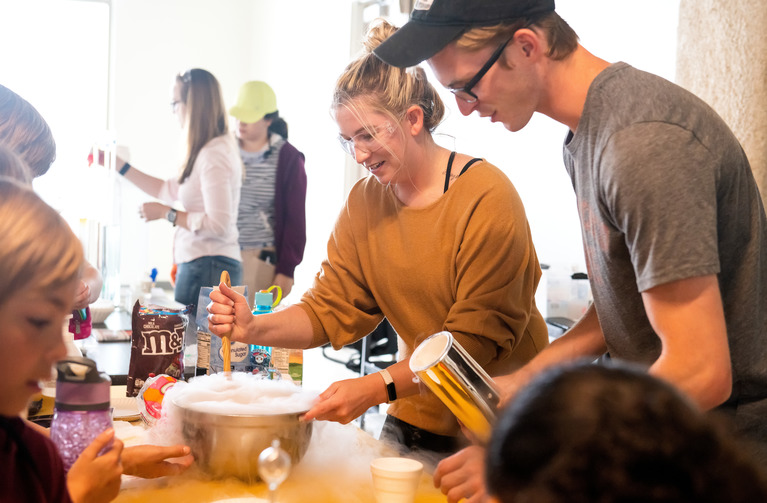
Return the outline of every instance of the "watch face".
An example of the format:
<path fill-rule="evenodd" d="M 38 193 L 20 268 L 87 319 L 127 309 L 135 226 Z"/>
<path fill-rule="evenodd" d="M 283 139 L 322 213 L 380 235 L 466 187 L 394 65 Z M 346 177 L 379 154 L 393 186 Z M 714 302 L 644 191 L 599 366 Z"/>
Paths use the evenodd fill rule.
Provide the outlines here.
<path fill-rule="evenodd" d="M 177 213 L 175 209 L 170 209 L 172 210 L 169 210 L 166 216 L 167 220 L 171 221 L 170 222 L 175 224 Z"/>

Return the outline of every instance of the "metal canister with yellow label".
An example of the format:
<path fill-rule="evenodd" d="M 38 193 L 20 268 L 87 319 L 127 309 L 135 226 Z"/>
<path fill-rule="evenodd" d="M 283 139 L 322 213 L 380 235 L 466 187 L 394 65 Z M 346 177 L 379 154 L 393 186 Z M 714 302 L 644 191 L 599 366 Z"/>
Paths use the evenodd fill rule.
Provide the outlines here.
<path fill-rule="evenodd" d="M 410 368 L 419 378 L 477 438 L 481 442 L 486 443 L 489 439 L 495 419 L 495 413 L 500 397 L 492 379 L 454 338 L 450 332 L 444 331 L 430 336 L 417 347 L 410 358 Z"/>

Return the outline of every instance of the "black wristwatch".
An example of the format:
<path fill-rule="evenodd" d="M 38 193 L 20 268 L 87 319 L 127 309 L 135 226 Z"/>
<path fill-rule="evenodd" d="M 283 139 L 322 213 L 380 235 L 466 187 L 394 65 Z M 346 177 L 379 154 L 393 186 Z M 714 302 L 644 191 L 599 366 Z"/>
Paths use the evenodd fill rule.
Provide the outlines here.
<path fill-rule="evenodd" d="M 385 382 L 387 394 L 387 403 L 393 403 L 397 398 L 395 384 L 390 374 L 387 369 L 382 369 L 379 373 Z"/>
<path fill-rule="evenodd" d="M 176 226 L 177 214 L 177 210 L 170 208 L 166 215 L 166 219 L 174 226 Z"/>

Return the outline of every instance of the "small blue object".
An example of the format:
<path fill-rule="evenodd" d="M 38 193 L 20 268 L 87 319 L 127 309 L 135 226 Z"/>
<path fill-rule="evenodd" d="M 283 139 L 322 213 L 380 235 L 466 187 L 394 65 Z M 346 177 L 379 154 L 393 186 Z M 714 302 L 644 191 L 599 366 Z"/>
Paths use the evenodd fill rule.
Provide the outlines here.
<path fill-rule="evenodd" d="M 271 292 L 261 291 L 257 291 L 255 295 L 254 301 L 255 307 L 253 314 L 261 314 L 271 312 L 273 300 L 273 295 Z"/>
<path fill-rule="evenodd" d="M 249 356 L 252 372 L 256 374 L 260 374 L 264 372 L 268 372 L 272 365 L 271 359 L 272 355 L 272 348 L 268 346 L 264 346 L 251 344 L 249 347 Z M 255 307 L 252 312 L 255 315 L 272 313 L 272 307 L 273 295 L 269 292 L 259 291 L 255 293 Z M 270 380 L 273 377 L 269 375 Z"/>
<path fill-rule="evenodd" d="M 152 268 L 150 275 L 150 277 L 153 283 L 155 282 L 158 274 L 158 272 L 157 268 Z"/>

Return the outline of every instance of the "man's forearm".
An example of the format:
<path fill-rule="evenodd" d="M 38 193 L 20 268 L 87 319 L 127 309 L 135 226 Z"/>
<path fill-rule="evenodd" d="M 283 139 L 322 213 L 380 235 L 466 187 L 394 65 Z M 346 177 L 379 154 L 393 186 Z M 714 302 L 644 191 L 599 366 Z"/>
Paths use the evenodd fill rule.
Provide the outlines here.
<path fill-rule="evenodd" d="M 606 351 L 606 347 L 603 334 L 594 308 L 592 305 L 587 312 L 573 327 L 543 350 L 528 363 L 512 374 L 495 378 L 496 382 L 501 389 L 502 404 L 507 404 L 516 393 L 537 375 L 551 366 L 583 358 L 596 358 Z"/>
<path fill-rule="evenodd" d="M 655 332 L 662 342 L 662 353 L 650 369 L 651 373 L 670 382 L 684 392 L 705 411 L 721 404 L 730 396 L 732 389 L 732 372 L 727 333 L 722 302 L 716 275 L 683 279 L 655 287 L 642 293 L 646 312 Z"/>

